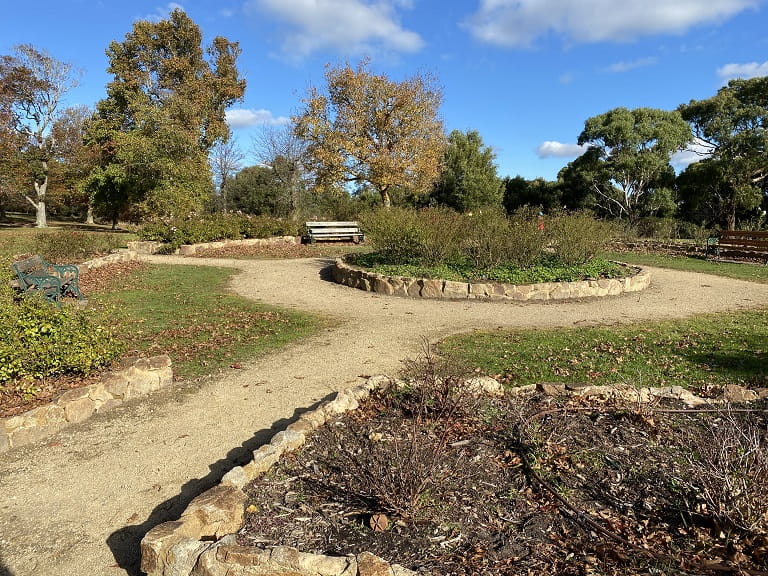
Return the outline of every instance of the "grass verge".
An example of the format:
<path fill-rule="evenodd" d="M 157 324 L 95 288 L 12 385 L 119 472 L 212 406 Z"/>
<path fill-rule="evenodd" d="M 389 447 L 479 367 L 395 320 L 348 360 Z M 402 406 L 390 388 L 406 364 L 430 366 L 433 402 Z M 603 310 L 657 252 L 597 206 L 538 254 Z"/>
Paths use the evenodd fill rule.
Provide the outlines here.
<path fill-rule="evenodd" d="M 722 386 L 731 383 L 755 388 L 768 386 L 764 368 L 768 355 L 768 309 L 697 317 L 691 319 L 608 328 L 584 328 L 523 331 L 481 332 L 451 337 L 440 343 L 440 353 L 451 357 L 468 371 L 472 370 L 498 377 L 508 386 L 518 386 L 542 382 L 608 384 L 624 382 L 640 386 L 664 386 L 679 385 L 704 394 L 717 392 Z"/>
<path fill-rule="evenodd" d="M 312 334 L 327 322 L 319 317 L 265 306 L 227 292 L 226 285 L 236 270 L 206 266 L 144 266 L 104 291 L 93 295 L 90 302 L 117 310 L 119 331 L 130 347 L 147 355 L 168 353 L 174 362 L 174 374 L 184 378 L 200 377 L 253 358 Z"/>
<path fill-rule="evenodd" d="M 699 257 L 665 255 L 661 254 L 643 254 L 631 252 L 607 253 L 602 256 L 608 259 L 625 262 L 630 264 L 652 266 L 683 271 L 705 273 L 737 279 L 747 280 L 762 283 L 768 283 L 768 266 L 744 262 L 727 262 L 712 260 L 705 260 Z"/>

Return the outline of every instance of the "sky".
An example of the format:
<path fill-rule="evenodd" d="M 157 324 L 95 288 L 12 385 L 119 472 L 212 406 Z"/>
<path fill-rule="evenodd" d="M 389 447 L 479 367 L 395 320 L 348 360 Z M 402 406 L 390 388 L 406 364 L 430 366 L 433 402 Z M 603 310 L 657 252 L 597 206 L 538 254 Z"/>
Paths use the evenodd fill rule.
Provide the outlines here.
<path fill-rule="evenodd" d="M 0 54 L 11 54 L 15 45 L 29 43 L 83 71 L 79 85 L 68 93 L 65 106 L 94 105 L 105 96 L 105 85 L 111 80 L 105 51 L 111 41 L 123 41 L 136 20 L 162 20 L 175 8 L 182 8 L 202 30 L 205 45 L 218 35 L 239 43 L 242 50 L 237 66 L 248 83 L 244 99 L 227 112 L 235 140 L 246 156 L 246 163 L 257 163 L 252 153 L 254 138 L 264 126 L 285 124 L 299 112 L 309 87 L 325 87 L 325 65 L 357 64 L 362 58 L 370 58 L 370 70 L 399 82 L 416 74 L 432 74 L 443 89 L 442 117 L 446 132 L 476 130 L 495 153 L 499 176 L 555 179 L 559 170 L 579 155 L 578 137 L 587 119 L 617 107 L 674 109 L 689 100 L 710 98 L 731 79 L 768 75 L 768 0 L 183 0 L 177 4 L 146 0 L 36 0 L 32 11 L 15 0 L 0 0 Z M 687 163 L 686 153 L 674 158 L 678 170 Z"/>

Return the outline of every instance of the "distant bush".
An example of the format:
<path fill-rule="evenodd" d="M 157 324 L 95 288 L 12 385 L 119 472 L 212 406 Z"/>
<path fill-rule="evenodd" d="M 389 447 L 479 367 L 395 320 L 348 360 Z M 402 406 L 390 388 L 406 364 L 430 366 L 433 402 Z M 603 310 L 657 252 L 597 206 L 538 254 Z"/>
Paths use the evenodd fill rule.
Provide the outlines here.
<path fill-rule="evenodd" d="M 299 226 L 295 222 L 267 216 L 255 216 L 233 213 L 223 213 L 180 219 L 166 219 L 147 222 L 135 231 L 142 240 L 150 240 L 165 243 L 165 251 L 172 251 L 185 244 L 195 244 L 229 239 L 260 238 L 287 235 L 299 235 Z"/>
<path fill-rule="evenodd" d="M 605 248 L 612 235 L 613 228 L 609 223 L 595 219 L 591 213 L 586 211 L 580 211 L 571 213 L 560 212 L 547 219 L 546 228 L 547 234 L 556 259 L 566 265 L 579 265 L 587 263 Z"/>
<path fill-rule="evenodd" d="M 107 365 L 121 353 L 123 346 L 111 331 L 112 320 L 100 315 L 94 311 L 66 305 L 57 307 L 38 294 L 32 293 L 19 297 L 10 286 L 10 262 L 3 262 L 0 268 L 0 390 L 10 390 L 31 396 L 35 395 L 34 380 L 68 374 L 85 375 L 103 366 Z"/>
<path fill-rule="evenodd" d="M 42 231 L 35 235 L 31 251 L 42 256 L 47 260 L 54 263 L 79 263 L 90 259 L 98 255 L 108 254 L 113 250 L 125 245 L 125 235 L 112 233 L 59 229 L 60 230 Z"/>

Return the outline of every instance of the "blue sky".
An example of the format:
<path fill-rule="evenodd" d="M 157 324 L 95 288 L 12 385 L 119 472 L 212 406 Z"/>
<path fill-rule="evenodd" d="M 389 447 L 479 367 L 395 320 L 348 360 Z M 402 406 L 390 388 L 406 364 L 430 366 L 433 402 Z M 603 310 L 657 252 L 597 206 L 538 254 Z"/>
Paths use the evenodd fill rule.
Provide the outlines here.
<path fill-rule="evenodd" d="M 309 85 L 323 86 L 325 64 L 357 63 L 364 56 L 370 57 L 372 70 L 398 80 L 423 71 L 436 75 L 445 92 L 441 114 L 447 130 L 477 130 L 496 153 L 500 176 L 555 179 L 557 172 L 578 154 L 575 144 L 586 119 L 619 106 L 672 109 L 689 100 L 709 98 L 730 78 L 768 75 L 768 0 L 227 0 L 168 3 L 139 0 L 36 0 L 32 11 L 15 1 L 0 0 L 0 54 L 9 54 L 16 44 L 29 43 L 84 70 L 80 85 L 69 94 L 65 105 L 95 105 L 109 80 L 105 50 L 111 40 L 122 41 L 136 19 L 158 20 L 179 6 L 201 27 L 207 44 L 217 34 L 242 45 L 239 68 L 248 83 L 244 101 L 228 113 L 235 138 L 247 155 L 260 124 L 279 124 L 298 112 Z"/>

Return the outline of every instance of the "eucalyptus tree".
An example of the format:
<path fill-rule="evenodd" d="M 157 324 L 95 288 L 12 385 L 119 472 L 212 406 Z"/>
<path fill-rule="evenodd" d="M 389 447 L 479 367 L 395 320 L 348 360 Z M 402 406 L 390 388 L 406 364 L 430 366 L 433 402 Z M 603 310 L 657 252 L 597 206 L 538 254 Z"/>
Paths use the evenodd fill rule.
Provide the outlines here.
<path fill-rule="evenodd" d="M 110 64 L 108 70 L 114 78 L 106 87 L 107 97 L 98 103 L 96 115 L 90 129 L 90 140 L 101 149 L 102 162 L 91 176 L 91 189 L 97 198 L 109 198 L 113 206 L 139 202 L 144 213 L 157 216 L 172 215 L 178 216 L 201 210 L 211 197 L 213 185 L 208 156 L 213 145 L 229 138 L 230 132 L 225 119 L 225 109 L 243 97 L 246 82 L 239 77 L 236 62 L 241 52 L 238 44 L 218 36 L 204 50 L 200 28 L 179 8 L 172 11 L 167 19 L 157 22 L 137 21 L 122 42 L 113 41 L 106 50 Z"/>
<path fill-rule="evenodd" d="M 579 145 L 588 144 L 590 149 L 579 160 L 581 178 L 589 174 L 590 186 L 595 195 L 596 204 L 599 209 L 618 218 L 627 218 L 634 222 L 644 211 L 653 211 L 655 192 L 664 191 L 659 196 L 665 198 L 674 179 L 674 172 L 670 163 L 671 154 L 684 149 L 692 140 L 691 128 L 678 112 L 647 108 L 628 109 L 621 107 L 588 119 L 578 141 Z"/>
<path fill-rule="evenodd" d="M 716 181 L 716 185 L 708 187 L 713 194 L 708 203 L 715 207 L 727 229 L 734 229 L 738 211 L 752 209 L 760 205 L 768 179 L 768 77 L 759 77 L 746 80 L 740 79 L 732 80 L 713 97 L 703 100 L 692 100 L 679 108 L 684 119 L 691 123 L 697 142 L 701 145 L 703 158 L 699 163 L 706 164 L 707 177 Z M 695 167 L 696 174 L 704 173 L 704 168 Z"/>

